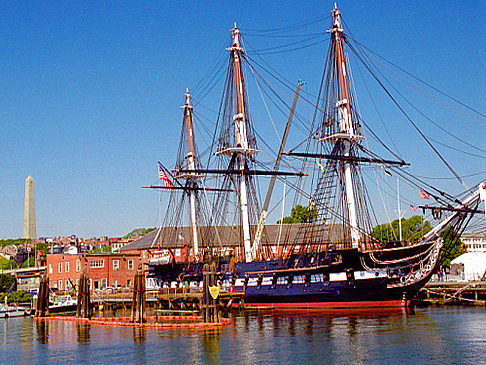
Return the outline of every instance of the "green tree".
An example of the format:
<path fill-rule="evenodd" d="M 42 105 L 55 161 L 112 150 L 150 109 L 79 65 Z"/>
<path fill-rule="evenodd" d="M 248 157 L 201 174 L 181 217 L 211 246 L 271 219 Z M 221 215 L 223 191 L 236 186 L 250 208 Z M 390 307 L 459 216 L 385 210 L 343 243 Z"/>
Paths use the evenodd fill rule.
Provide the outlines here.
<path fill-rule="evenodd" d="M 35 267 L 35 257 L 29 257 L 28 259 L 24 261 L 21 267 L 24 268 Z"/>
<path fill-rule="evenodd" d="M 278 220 L 276 224 L 284 223 L 282 224 L 299 223 L 308 223 L 316 221 L 318 217 L 317 209 L 313 205 L 311 206 L 305 207 L 301 205 L 296 205 L 291 211 L 291 216 L 284 217 L 283 220 Z"/>
<path fill-rule="evenodd" d="M 420 216 L 413 216 L 408 219 L 401 218 L 402 230 L 402 240 L 413 243 L 417 242 L 421 237 L 431 230 L 431 224 Z M 397 241 L 399 240 L 399 223 L 398 219 L 388 224 L 384 224 L 374 227 L 370 235 L 382 242 Z"/>
<path fill-rule="evenodd" d="M 17 238 L 19 239 L 0 239 L 0 246 L 2 247 L 10 245 L 23 245 L 31 242 L 31 239 Z"/>
<path fill-rule="evenodd" d="M 10 303 L 28 303 L 30 302 L 32 298 L 27 290 L 18 290 L 20 291 L 13 292 L 6 294 L 0 294 L 0 302 L 3 303 L 4 301 L 5 296 L 7 296 L 7 302 Z"/>
<path fill-rule="evenodd" d="M 106 253 L 112 252 L 112 248 L 111 245 L 108 245 L 102 248 L 102 252 L 108 252 Z"/>
<path fill-rule="evenodd" d="M 133 230 L 124 236 L 122 238 L 126 239 L 139 236 L 143 236 L 158 228 L 154 227 L 151 227 L 153 228 L 137 228 Z"/>
<path fill-rule="evenodd" d="M 0 269 L 5 270 L 9 270 L 17 268 L 18 266 L 15 260 L 13 259 L 7 260 L 6 258 L 2 257 L 0 257 Z"/>
<path fill-rule="evenodd" d="M 0 291 L 1 293 L 5 293 L 10 290 L 11 291 L 15 291 L 16 289 L 16 279 L 14 275 L 6 274 L 0 274 Z"/>
<path fill-rule="evenodd" d="M 444 240 L 440 253 L 439 261 L 442 268 L 450 268 L 450 262 L 457 257 L 467 252 L 466 247 L 460 239 L 460 235 L 451 227 L 447 227 L 441 235 Z"/>
<path fill-rule="evenodd" d="M 36 251 L 40 253 L 40 262 L 37 263 L 40 265 L 46 265 L 47 259 L 46 259 L 48 248 L 48 243 L 44 242 L 40 242 L 36 244 Z"/>
<path fill-rule="evenodd" d="M 460 239 L 460 237 L 452 227 L 447 227 L 440 236 L 444 239 L 443 245 L 441 250 L 439 259 L 441 267 L 446 268 L 450 268 L 450 262 L 454 259 L 467 251 L 465 246 Z M 414 216 L 408 219 L 402 219 L 402 234 L 403 240 L 415 243 L 424 235 L 429 232 L 432 228 L 429 222 L 423 219 L 419 216 Z M 384 224 L 376 226 L 372 231 L 371 235 L 382 242 L 396 241 L 399 237 L 399 230 L 398 219 L 389 224 Z"/>

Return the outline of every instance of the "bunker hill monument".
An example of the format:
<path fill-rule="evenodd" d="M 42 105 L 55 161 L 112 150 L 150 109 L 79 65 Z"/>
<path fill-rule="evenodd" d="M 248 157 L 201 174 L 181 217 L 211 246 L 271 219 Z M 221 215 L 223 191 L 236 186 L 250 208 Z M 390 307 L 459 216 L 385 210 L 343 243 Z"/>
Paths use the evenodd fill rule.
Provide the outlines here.
<path fill-rule="evenodd" d="M 34 179 L 29 175 L 25 182 L 25 196 L 24 215 L 23 238 L 34 239 L 36 238 L 36 230 L 35 207 L 34 180 Z"/>

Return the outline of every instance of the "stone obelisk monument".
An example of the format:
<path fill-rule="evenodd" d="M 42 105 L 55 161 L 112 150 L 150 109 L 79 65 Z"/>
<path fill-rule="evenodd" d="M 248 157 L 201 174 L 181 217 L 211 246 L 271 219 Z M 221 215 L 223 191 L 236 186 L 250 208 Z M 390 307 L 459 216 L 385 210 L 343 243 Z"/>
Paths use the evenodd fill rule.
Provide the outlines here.
<path fill-rule="evenodd" d="M 28 176 L 25 182 L 25 198 L 24 213 L 24 217 L 23 238 L 34 239 L 36 238 L 36 230 L 35 207 L 34 180 L 32 176 Z"/>

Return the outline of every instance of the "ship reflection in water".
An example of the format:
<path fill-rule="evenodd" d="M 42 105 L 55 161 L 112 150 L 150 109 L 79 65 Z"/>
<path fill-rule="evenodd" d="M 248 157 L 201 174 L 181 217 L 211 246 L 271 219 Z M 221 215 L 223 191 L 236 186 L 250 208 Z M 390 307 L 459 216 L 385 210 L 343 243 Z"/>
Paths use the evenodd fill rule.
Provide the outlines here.
<path fill-rule="evenodd" d="M 477 363 L 486 350 L 486 328 L 483 324 L 486 308 L 448 307 L 419 309 L 413 312 L 402 309 L 387 310 L 292 312 L 244 312 L 233 316 L 231 325 L 218 330 L 157 330 L 150 328 L 115 327 L 56 320 L 35 321 L 30 318 L 13 318 L 0 321 L 0 364 L 35 363 L 64 364 L 91 363 L 116 364 L 127 363 L 183 363 L 200 364 L 211 363 L 266 364 L 299 363 L 413 363 Z"/>

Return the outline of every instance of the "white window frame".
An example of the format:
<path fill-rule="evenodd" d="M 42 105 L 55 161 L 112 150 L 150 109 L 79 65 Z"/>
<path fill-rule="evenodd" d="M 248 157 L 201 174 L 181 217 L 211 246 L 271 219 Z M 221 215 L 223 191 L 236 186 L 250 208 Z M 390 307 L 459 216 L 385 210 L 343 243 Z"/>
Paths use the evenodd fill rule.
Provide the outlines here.
<path fill-rule="evenodd" d="M 128 270 L 133 270 L 134 268 L 134 260 L 130 259 L 128 261 Z"/>
<path fill-rule="evenodd" d="M 81 270 L 81 260 L 77 259 L 76 262 L 76 272 L 80 272 Z"/>
<path fill-rule="evenodd" d="M 52 274 L 53 272 L 52 264 L 50 262 L 49 267 L 49 274 Z"/>
<path fill-rule="evenodd" d="M 90 268 L 104 268 L 105 266 L 104 267 L 105 260 L 103 259 L 100 259 L 96 260 L 90 260 Z"/>
<path fill-rule="evenodd" d="M 65 264 L 65 272 L 68 273 L 70 269 L 70 265 L 69 261 L 66 261 Z"/>
<path fill-rule="evenodd" d="M 58 272 L 61 273 L 62 273 L 62 270 L 63 264 L 64 263 L 60 262 L 58 264 Z"/>
<path fill-rule="evenodd" d="M 118 259 L 114 259 L 113 262 L 113 270 L 119 270 L 120 266 L 120 260 Z"/>

